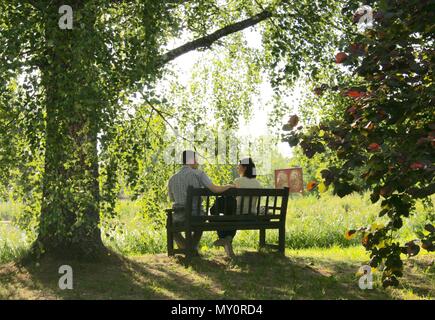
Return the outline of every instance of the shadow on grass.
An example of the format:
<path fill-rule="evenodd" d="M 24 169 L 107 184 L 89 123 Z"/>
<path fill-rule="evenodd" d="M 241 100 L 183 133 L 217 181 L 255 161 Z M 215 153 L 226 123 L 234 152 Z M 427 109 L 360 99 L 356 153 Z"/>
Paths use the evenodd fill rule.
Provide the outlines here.
<path fill-rule="evenodd" d="M 324 262 L 318 266 L 299 258 L 285 257 L 275 253 L 262 251 L 260 252 L 245 252 L 226 265 L 218 260 L 195 260 L 189 261 L 183 258 L 179 258 L 181 263 L 190 267 L 202 276 L 211 278 L 213 282 L 221 285 L 224 292 L 223 298 L 232 299 L 390 299 L 385 291 L 377 289 L 363 291 L 358 286 L 358 280 L 355 274 L 356 266 L 349 263 L 332 263 L 328 264 Z"/>
<path fill-rule="evenodd" d="M 156 292 L 149 286 L 142 286 L 141 283 L 135 281 L 135 277 L 130 270 L 130 261 L 117 255 L 112 255 L 100 263 L 95 263 L 72 260 L 55 260 L 51 258 L 45 258 L 36 263 L 10 263 L 0 268 L 0 299 L 7 299 L 9 298 L 16 299 L 115 299 L 123 297 L 126 299 L 134 298 L 138 299 L 152 297 L 159 299 L 165 297 Z M 58 282 L 62 275 L 58 272 L 60 265 L 70 265 L 73 270 L 73 290 L 60 290 Z M 145 275 L 147 270 L 144 267 L 143 271 Z"/>
<path fill-rule="evenodd" d="M 180 256 L 169 258 L 164 255 L 154 255 L 126 258 L 113 253 L 105 261 L 98 263 L 88 263 L 73 261 L 57 261 L 48 258 L 39 262 L 26 265 L 10 263 L 0 267 L 0 299 L 390 299 L 388 292 L 378 288 L 364 291 L 358 288 L 358 281 L 355 275 L 355 264 L 327 260 L 313 263 L 299 257 L 285 257 L 269 252 L 245 252 L 232 261 L 227 260 L 223 255 L 214 252 L 201 258 L 186 259 Z M 60 275 L 57 269 L 64 264 L 71 265 L 74 273 L 74 290 L 60 290 L 58 286 Z"/>

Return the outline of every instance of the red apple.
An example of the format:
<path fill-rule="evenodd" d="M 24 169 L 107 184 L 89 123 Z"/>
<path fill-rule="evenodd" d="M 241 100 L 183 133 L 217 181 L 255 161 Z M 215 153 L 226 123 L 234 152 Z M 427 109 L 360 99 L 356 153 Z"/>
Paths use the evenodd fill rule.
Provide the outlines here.
<path fill-rule="evenodd" d="M 423 169 L 427 166 L 426 165 L 420 162 L 415 162 L 411 164 L 410 167 L 412 170 L 416 170 Z"/>
<path fill-rule="evenodd" d="M 353 98 L 359 98 L 363 96 L 364 96 L 365 93 L 357 90 L 352 90 L 352 89 L 347 91 L 346 95 Z"/>
<path fill-rule="evenodd" d="M 335 58 L 335 62 L 338 64 L 344 62 L 348 57 L 348 55 L 347 54 L 343 52 L 340 52 L 336 54 Z"/>
<path fill-rule="evenodd" d="M 368 150 L 372 152 L 374 152 L 380 150 L 381 146 L 377 143 L 372 143 L 368 146 Z"/>

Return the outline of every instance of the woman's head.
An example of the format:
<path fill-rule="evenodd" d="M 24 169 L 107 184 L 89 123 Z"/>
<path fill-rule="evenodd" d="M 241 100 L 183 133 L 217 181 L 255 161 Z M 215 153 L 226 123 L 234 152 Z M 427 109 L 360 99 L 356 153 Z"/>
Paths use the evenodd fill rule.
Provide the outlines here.
<path fill-rule="evenodd" d="M 252 159 L 250 158 L 245 158 L 241 160 L 240 160 L 237 168 L 239 175 L 244 177 L 251 178 L 256 178 L 256 170 L 255 165 Z"/>

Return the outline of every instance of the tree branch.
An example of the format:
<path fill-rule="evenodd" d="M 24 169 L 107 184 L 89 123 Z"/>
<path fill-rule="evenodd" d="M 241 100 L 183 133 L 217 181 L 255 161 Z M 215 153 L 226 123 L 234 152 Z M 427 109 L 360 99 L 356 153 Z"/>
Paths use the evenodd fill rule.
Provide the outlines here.
<path fill-rule="evenodd" d="M 37 10 L 40 11 L 42 10 L 42 7 L 39 2 L 39 5 L 38 2 L 35 0 L 27 0 L 27 2 Z M 25 0 L 24 2 L 26 2 Z"/>
<path fill-rule="evenodd" d="M 272 13 L 267 10 L 265 10 L 260 13 L 254 16 L 244 20 L 227 26 L 223 28 L 218 30 L 211 34 L 192 41 L 187 43 L 168 52 L 160 56 L 159 65 L 163 65 L 186 53 L 197 49 L 202 48 L 210 47 L 213 43 L 222 38 L 226 36 L 240 31 L 247 28 L 255 25 L 262 21 L 267 19 L 271 17 Z"/>
<path fill-rule="evenodd" d="M 434 194 L 435 194 L 435 183 L 432 183 L 427 186 L 423 188 L 418 188 L 414 187 L 409 189 L 408 192 L 411 195 L 417 198 L 423 198 L 428 197 Z"/>

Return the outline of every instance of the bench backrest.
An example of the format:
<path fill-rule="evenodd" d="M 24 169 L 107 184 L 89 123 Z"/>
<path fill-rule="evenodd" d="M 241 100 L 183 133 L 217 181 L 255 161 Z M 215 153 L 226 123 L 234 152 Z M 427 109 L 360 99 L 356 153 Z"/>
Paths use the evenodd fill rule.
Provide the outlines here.
<path fill-rule="evenodd" d="M 258 189 L 238 188 L 230 189 L 223 193 L 217 194 L 205 188 L 197 188 L 189 187 L 188 189 L 185 210 L 187 217 L 191 215 L 193 205 L 197 205 L 196 211 L 199 212 L 202 203 L 206 213 L 209 216 L 209 210 L 218 197 L 223 197 L 225 202 L 230 197 L 241 197 L 240 206 L 237 210 L 236 214 L 241 216 L 241 218 L 245 215 L 241 215 L 241 213 L 246 213 L 249 215 L 261 215 L 266 219 L 280 218 L 285 220 L 289 193 L 289 188 L 279 189 L 266 189 L 262 188 Z M 193 201 L 193 199 L 197 199 L 199 196 L 202 201 Z M 257 210 L 251 212 L 253 206 Z M 228 205 L 223 205 L 226 210 Z M 256 204 L 253 202 L 257 200 Z"/>

